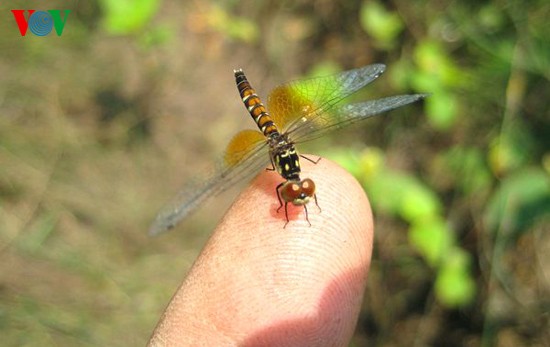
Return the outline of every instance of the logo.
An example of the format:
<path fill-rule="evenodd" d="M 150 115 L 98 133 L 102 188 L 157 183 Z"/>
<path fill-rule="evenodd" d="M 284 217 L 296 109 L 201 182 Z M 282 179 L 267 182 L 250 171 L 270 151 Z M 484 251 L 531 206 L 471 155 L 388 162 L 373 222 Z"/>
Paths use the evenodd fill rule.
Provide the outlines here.
<path fill-rule="evenodd" d="M 57 35 L 61 36 L 63 32 L 68 16 L 71 10 L 49 10 L 45 11 L 27 10 L 11 10 L 19 29 L 21 36 L 25 36 L 29 29 L 35 36 L 47 36 L 54 28 Z M 29 13 L 25 18 L 25 12 Z M 63 19 L 61 14 L 63 11 Z"/>

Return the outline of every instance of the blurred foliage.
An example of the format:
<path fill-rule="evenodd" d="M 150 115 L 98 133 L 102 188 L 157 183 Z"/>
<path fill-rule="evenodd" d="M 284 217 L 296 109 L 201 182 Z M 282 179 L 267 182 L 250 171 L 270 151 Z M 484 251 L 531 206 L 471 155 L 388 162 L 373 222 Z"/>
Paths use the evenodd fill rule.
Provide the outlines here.
<path fill-rule="evenodd" d="M 258 89 L 264 96 L 269 87 L 292 78 L 324 75 L 375 62 L 386 63 L 389 71 L 357 96 L 357 100 L 411 92 L 431 93 L 424 101 L 344 131 L 351 136 L 334 136 L 315 151 L 335 159 L 353 173 L 366 189 L 376 215 L 376 241 L 368 289 L 352 345 L 403 345 L 536 346 L 548 345 L 550 193 L 550 68 L 550 6 L 546 0 L 393 2 L 354 0 L 337 2 L 304 0 L 292 2 L 210 1 L 196 2 L 103 0 L 62 4 L 72 10 L 61 37 L 21 37 L 11 17 L 0 25 L 0 234 L 0 329 L 3 345 L 143 345 L 181 277 L 182 269 L 191 265 L 212 226 L 212 208 L 206 218 L 191 221 L 186 229 L 151 242 L 146 236 L 147 225 L 158 207 L 184 179 L 222 152 L 224 141 L 242 125 L 233 118 L 242 111 L 230 75 L 231 68 L 243 65 L 259 76 Z M 15 1 L 10 9 L 29 4 Z"/>
<path fill-rule="evenodd" d="M 257 41 L 259 36 L 259 31 L 256 23 L 244 17 L 232 15 L 231 12 L 218 5 L 214 5 L 205 12 L 205 22 L 214 30 L 230 37 L 230 38 L 249 43 L 253 43 Z"/>
<path fill-rule="evenodd" d="M 517 233 L 522 233 L 531 229 L 533 223 L 535 223 L 544 215 L 549 216 L 550 208 L 550 183 L 548 174 L 536 167 L 525 167 L 509 176 L 504 180 L 488 201 L 487 210 L 485 216 L 485 221 L 487 230 L 494 233 L 500 230 L 506 233 L 506 242 L 511 242 L 518 237 Z"/>
<path fill-rule="evenodd" d="M 414 60 L 418 68 L 411 78 L 411 84 L 415 89 L 422 90 L 432 91 L 433 95 L 426 100 L 426 114 L 428 119 L 435 128 L 439 130 L 448 130 L 454 125 L 458 112 L 457 106 L 459 103 L 453 91 L 453 88 L 460 88 L 469 89 L 469 86 L 463 81 L 467 80 L 467 75 L 461 72 L 443 50 L 440 43 L 430 41 L 422 42 L 415 48 L 414 56 Z"/>
<path fill-rule="evenodd" d="M 193 14 L 190 18 L 190 23 L 194 31 L 202 33 L 215 33 L 221 35 L 223 38 L 250 44 L 256 43 L 260 35 L 259 24 L 245 16 L 240 16 L 235 14 L 235 8 L 238 3 L 231 1 L 226 2 L 214 2 L 202 4 L 198 12 Z"/>
<path fill-rule="evenodd" d="M 438 198 L 435 192 L 412 175 L 394 172 L 384 165 L 383 153 L 376 150 L 366 150 L 358 156 L 343 149 L 338 152 L 333 152 L 328 156 L 337 161 L 356 176 L 365 188 L 372 203 L 374 210 L 398 216 L 409 223 L 409 242 L 424 258 L 428 264 L 436 270 L 436 295 L 443 304 L 449 307 L 460 307 L 471 303 L 476 291 L 471 269 L 472 261 L 470 256 L 457 242 L 454 231 L 450 228 L 442 214 L 443 204 Z"/>
<path fill-rule="evenodd" d="M 102 20 L 102 28 L 110 35 L 116 36 L 125 35 L 132 35 L 136 36 L 141 48 L 150 49 L 157 46 L 169 43 L 173 38 L 173 30 L 162 24 L 155 24 L 153 20 L 158 11 L 161 4 L 160 0 L 119 1 L 113 0 L 102 0 L 98 3 L 103 13 Z"/>
<path fill-rule="evenodd" d="M 376 48 L 387 49 L 395 48 L 399 34 L 401 33 L 404 28 L 404 24 L 398 14 L 386 10 L 379 2 L 373 1 L 365 1 L 361 7 L 360 18 L 360 22 L 362 27 L 375 41 L 378 47 Z"/>
<path fill-rule="evenodd" d="M 152 17 L 156 14 L 161 3 L 161 0 L 139 0 L 135 1 L 125 0 L 101 0 L 99 3 L 103 12 L 103 26 L 109 34 L 114 35 L 132 34 L 143 30 L 146 26 L 151 24 Z"/>

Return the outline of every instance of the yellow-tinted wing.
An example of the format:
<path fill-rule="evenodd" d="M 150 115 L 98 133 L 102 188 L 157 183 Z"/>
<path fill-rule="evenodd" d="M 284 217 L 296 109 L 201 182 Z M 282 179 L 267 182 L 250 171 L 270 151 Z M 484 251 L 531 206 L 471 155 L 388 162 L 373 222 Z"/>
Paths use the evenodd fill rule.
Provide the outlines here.
<path fill-rule="evenodd" d="M 347 71 L 337 74 L 329 76 L 296 81 L 281 85 L 277 87 L 269 94 L 267 102 L 267 107 L 270 114 L 276 124 L 283 129 L 288 127 L 291 123 L 303 121 L 302 118 L 307 116 L 310 120 L 314 115 L 326 113 L 339 102 L 371 82 L 381 75 L 385 69 L 385 65 L 381 64 L 374 64 L 360 68 Z"/>
<path fill-rule="evenodd" d="M 216 169 L 209 175 L 203 176 L 199 179 L 195 179 L 185 185 L 178 195 L 160 211 L 149 230 L 150 235 L 156 235 L 170 229 L 190 214 L 205 200 L 226 190 L 237 182 L 248 179 L 269 163 L 265 138 L 260 132 L 251 130 L 243 130 L 235 135 L 228 145 L 223 157 L 218 163 Z"/>
<path fill-rule="evenodd" d="M 287 133 L 291 135 L 292 140 L 296 142 L 303 142 L 318 138 L 322 136 L 326 133 L 347 126 L 351 124 L 368 118 L 372 116 L 398 108 L 417 101 L 427 96 L 427 94 L 411 94 L 409 95 L 399 95 L 357 103 L 341 105 L 335 107 L 326 112 L 314 112 L 303 117 L 302 121 L 293 122 L 289 127 Z"/>

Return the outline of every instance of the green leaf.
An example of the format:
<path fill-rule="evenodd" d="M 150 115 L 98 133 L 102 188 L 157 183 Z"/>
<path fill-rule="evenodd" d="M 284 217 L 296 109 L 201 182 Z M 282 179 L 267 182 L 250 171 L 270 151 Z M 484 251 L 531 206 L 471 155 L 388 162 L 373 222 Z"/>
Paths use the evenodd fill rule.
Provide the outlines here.
<path fill-rule="evenodd" d="M 422 76 L 423 80 L 431 78 L 430 84 L 440 86 L 435 89 L 430 89 L 430 91 L 436 93 L 440 89 L 445 90 L 450 87 L 464 87 L 468 84 L 469 77 L 467 73 L 464 69 L 459 69 L 445 50 L 440 42 L 427 40 L 422 42 L 415 48 L 414 55 L 414 61 L 422 73 L 428 76 Z"/>
<path fill-rule="evenodd" d="M 435 193 L 413 176 L 398 173 L 385 169 L 380 169 L 370 180 L 361 182 L 364 184 L 374 206 L 383 210 L 400 216 L 411 224 L 415 220 L 434 216 L 438 214 L 441 209 L 441 204 Z"/>
<path fill-rule="evenodd" d="M 104 14 L 103 22 L 102 24 L 106 31 L 113 35 L 123 35 L 132 34 L 142 30 L 150 21 L 152 17 L 156 14 L 160 4 L 160 0 L 101 0 L 100 5 Z"/>
<path fill-rule="evenodd" d="M 369 184 L 370 181 L 384 169 L 384 160 L 385 160 L 383 152 L 377 148 L 372 147 L 368 147 L 361 150 L 351 151 L 348 149 L 335 150 L 326 152 L 324 156 L 338 163 L 342 166 L 361 182 L 364 186 Z"/>
<path fill-rule="evenodd" d="M 435 93 L 425 100 L 425 107 L 426 113 L 431 125 L 438 130 L 449 130 L 455 124 L 459 103 L 453 95 L 443 92 Z"/>
<path fill-rule="evenodd" d="M 364 30 L 370 35 L 377 40 L 379 44 L 387 48 L 391 48 L 395 43 L 396 39 L 403 29 L 404 25 L 399 15 L 386 10 L 379 2 L 368 1 L 370 2 L 365 2 L 361 8 L 360 15 L 360 22 Z"/>
<path fill-rule="evenodd" d="M 421 220 L 425 218 L 429 218 L 439 214 L 442 208 L 441 203 L 434 191 L 430 189 L 430 188 L 411 176 L 411 178 L 407 180 L 406 184 L 402 184 L 400 193 L 402 196 L 402 203 L 400 207 L 400 213 L 403 218 L 413 224 L 417 220 Z"/>
<path fill-rule="evenodd" d="M 443 257 L 448 254 L 450 248 L 454 243 L 453 233 L 448 227 L 445 221 L 438 217 L 434 216 L 434 217 L 424 219 L 420 221 L 416 221 L 412 226 L 409 232 L 409 241 L 420 253 L 426 260 L 430 266 L 435 267 L 439 264 Z"/>
<path fill-rule="evenodd" d="M 440 268 L 437 275 L 435 286 L 436 295 L 440 302 L 448 307 L 453 308 L 462 307 L 472 302 L 476 293 L 476 285 L 469 272 L 471 264 L 471 256 L 464 251 L 458 248 L 453 248 L 447 255 L 444 262 Z"/>

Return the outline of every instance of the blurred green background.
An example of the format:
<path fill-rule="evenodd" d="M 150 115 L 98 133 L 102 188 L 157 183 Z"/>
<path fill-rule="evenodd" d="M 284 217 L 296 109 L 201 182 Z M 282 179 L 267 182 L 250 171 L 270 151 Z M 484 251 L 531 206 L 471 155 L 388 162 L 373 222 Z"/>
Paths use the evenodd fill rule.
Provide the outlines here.
<path fill-rule="evenodd" d="M 253 127 L 236 91 L 232 70 L 241 66 L 263 98 L 274 85 L 296 78 L 331 73 L 378 62 L 388 64 L 387 73 L 359 93 L 358 100 L 404 93 L 431 92 L 428 100 L 371 120 L 306 146 L 301 150 L 338 160 L 360 180 L 370 197 L 377 220 L 374 258 L 362 310 L 351 346 L 550 346 L 550 24 L 550 5 L 546 0 L 472 1 L 219 1 L 102 0 L 98 2 L 36 1 L 4 1 L 0 6 L 0 333 L 2 346 L 132 346 L 145 344 L 166 304 L 215 226 L 212 210 L 219 218 L 235 195 L 225 194 L 170 233 L 151 239 L 146 232 L 156 212 L 184 183 L 220 156 L 227 141 L 240 129 Z M 62 36 L 20 36 L 11 9 L 71 9 Z"/>

